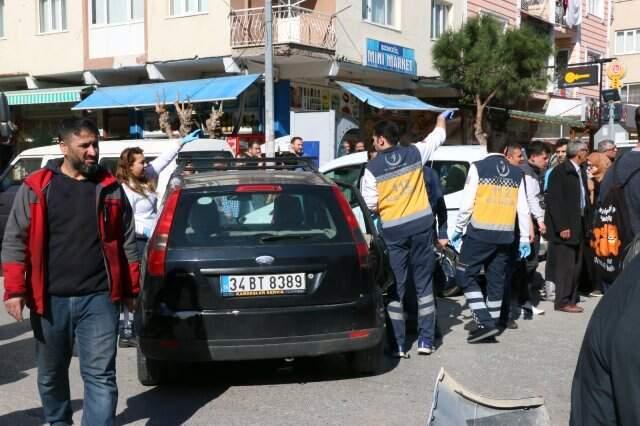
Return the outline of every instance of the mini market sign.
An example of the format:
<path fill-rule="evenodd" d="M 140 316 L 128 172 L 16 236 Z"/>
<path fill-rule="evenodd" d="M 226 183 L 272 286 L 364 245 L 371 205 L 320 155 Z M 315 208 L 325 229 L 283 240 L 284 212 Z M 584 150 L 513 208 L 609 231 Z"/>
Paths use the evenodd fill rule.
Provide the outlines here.
<path fill-rule="evenodd" d="M 417 69 L 414 49 L 404 47 L 372 39 L 366 39 L 365 53 L 365 65 L 369 67 L 383 70 L 417 76 Z"/>

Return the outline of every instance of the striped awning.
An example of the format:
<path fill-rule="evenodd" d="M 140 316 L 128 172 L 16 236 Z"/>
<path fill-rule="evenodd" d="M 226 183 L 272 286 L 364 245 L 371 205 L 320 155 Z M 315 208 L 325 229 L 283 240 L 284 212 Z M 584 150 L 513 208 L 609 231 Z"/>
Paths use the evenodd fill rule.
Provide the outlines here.
<path fill-rule="evenodd" d="M 552 116 L 541 113 L 537 113 L 533 112 L 516 110 L 508 110 L 509 117 L 514 119 L 521 120 L 554 124 L 559 125 L 565 125 L 574 128 L 581 128 L 585 126 L 583 122 L 575 118 L 559 116 Z"/>
<path fill-rule="evenodd" d="M 83 91 L 89 91 L 92 86 L 77 86 L 73 87 L 56 88 L 44 89 L 40 89 L 13 91 L 9 91 L 5 92 L 9 105 L 28 105 L 41 104 L 64 103 L 76 103 L 82 100 Z"/>

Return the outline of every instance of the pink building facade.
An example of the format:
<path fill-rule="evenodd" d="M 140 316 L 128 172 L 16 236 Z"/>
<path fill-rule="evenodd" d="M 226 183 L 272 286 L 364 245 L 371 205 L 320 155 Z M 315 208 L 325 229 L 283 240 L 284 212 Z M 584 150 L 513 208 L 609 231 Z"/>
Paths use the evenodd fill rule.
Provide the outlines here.
<path fill-rule="evenodd" d="M 528 23 L 549 34 L 554 46 L 554 56 L 549 59 L 549 66 L 559 70 L 568 65 L 589 62 L 595 59 L 609 57 L 609 38 L 611 34 L 612 0 L 467 0 L 464 18 L 480 15 L 490 15 L 509 26 L 517 26 Z M 551 81 L 546 91 L 534 94 L 530 110 L 538 110 L 547 114 L 579 118 L 584 116 L 584 105 L 588 104 L 590 98 L 598 99 L 598 86 L 593 86 L 569 89 L 560 89 L 557 84 L 558 72 L 550 68 Z M 604 88 L 608 84 L 605 73 Z M 567 9 L 575 12 L 567 14 Z"/>

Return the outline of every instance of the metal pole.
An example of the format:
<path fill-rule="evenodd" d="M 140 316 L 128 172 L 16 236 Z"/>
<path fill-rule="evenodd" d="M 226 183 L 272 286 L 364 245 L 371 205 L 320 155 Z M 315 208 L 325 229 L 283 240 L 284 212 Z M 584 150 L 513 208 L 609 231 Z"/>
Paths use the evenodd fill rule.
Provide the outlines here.
<path fill-rule="evenodd" d="M 273 64 L 273 57 L 272 22 L 273 18 L 272 11 L 272 0 L 265 0 L 264 12 L 265 32 L 265 71 L 264 75 L 265 93 L 265 127 L 266 157 L 275 157 L 274 122 L 274 109 Z"/>
<path fill-rule="evenodd" d="M 599 62 L 599 86 L 598 109 L 598 118 L 599 116 L 598 124 L 598 128 L 602 127 L 603 110 L 604 106 L 602 101 L 603 79 L 603 73 L 604 63 L 602 59 L 600 59 Z"/>
<path fill-rule="evenodd" d="M 609 114 L 608 131 L 609 135 L 608 139 L 615 141 L 614 134 L 614 116 L 615 106 L 613 101 L 608 102 Z"/>

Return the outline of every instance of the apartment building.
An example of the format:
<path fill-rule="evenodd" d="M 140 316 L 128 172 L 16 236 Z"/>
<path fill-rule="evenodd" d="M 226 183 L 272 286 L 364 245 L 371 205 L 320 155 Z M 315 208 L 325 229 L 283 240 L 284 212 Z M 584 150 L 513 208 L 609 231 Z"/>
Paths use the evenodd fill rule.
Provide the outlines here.
<path fill-rule="evenodd" d="M 246 74 L 262 74 L 264 70 L 264 2 L 260 0 L 0 0 L 0 90 L 8 93 L 10 105 L 25 140 L 40 143 L 51 138 L 55 122 L 88 96 L 116 86 L 177 82 Z M 463 0 L 448 3 L 401 0 L 282 0 L 273 2 L 273 24 L 276 124 L 277 135 L 289 134 L 290 112 L 334 110 L 349 117 L 357 126 L 369 110 L 361 100 L 336 83 L 346 81 L 385 91 L 411 93 L 421 96 L 451 96 L 454 92 L 436 81 L 430 54 L 433 41 L 448 27 L 461 25 L 463 15 L 453 13 L 453 9 L 462 10 Z M 119 99 L 119 104 L 102 107 L 91 102 L 92 109 L 77 110 L 73 113 L 94 115 L 107 137 L 149 135 L 158 130 L 153 106 L 129 104 Z M 240 128 L 245 133 L 258 134 L 262 131 L 263 87 L 259 78 L 247 90 L 241 101 L 227 99 L 222 104 L 228 120 L 224 129 Z M 150 90 L 157 87 L 157 101 L 171 103 L 176 99 L 166 99 L 166 93 L 180 93 L 180 88 L 165 86 L 144 86 Z M 212 104 L 195 105 L 198 114 L 206 115 Z"/>
<path fill-rule="evenodd" d="M 623 86 L 620 91 L 623 102 L 631 104 L 640 105 L 640 19 L 638 13 L 640 10 L 640 0 L 614 0 L 614 12 L 612 22 L 612 35 L 610 48 L 612 53 L 625 68 L 625 75 L 622 80 Z"/>
<path fill-rule="evenodd" d="M 598 85 L 566 89 L 557 86 L 561 71 L 571 64 L 579 64 L 610 56 L 608 39 L 609 39 L 613 0 L 468 0 L 464 18 L 480 15 L 491 15 L 506 26 L 532 25 L 540 32 L 548 35 L 554 47 L 554 56 L 549 59 L 549 71 L 550 83 L 546 90 L 534 94 L 526 106 L 526 110 L 543 114 L 528 114 L 522 118 L 531 122 L 524 129 L 522 123 L 509 122 L 510 132 L 522 139 L 534 137 L 544 139 L 552 139 L 569 136 L 569 124 L 585 118 L 586 108 L 592 98 L 598 100 Z"/>

